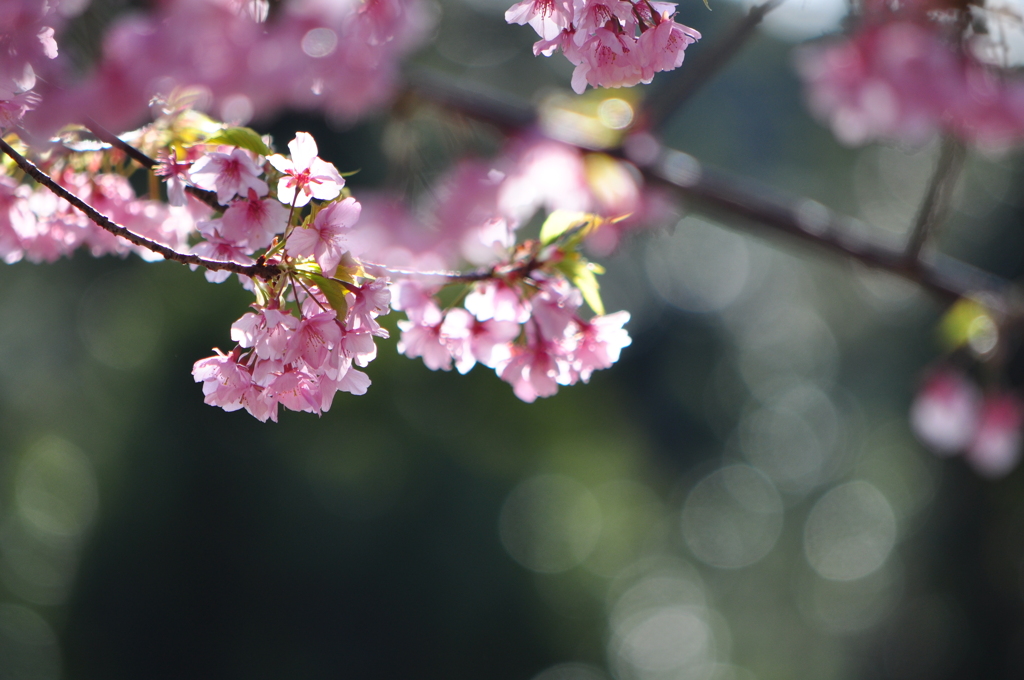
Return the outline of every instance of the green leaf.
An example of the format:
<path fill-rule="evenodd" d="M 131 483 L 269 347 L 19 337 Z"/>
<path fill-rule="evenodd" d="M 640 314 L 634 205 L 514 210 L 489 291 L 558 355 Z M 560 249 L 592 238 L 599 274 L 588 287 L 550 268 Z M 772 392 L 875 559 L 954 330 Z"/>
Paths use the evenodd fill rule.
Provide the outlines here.
<path fill-rule="evenodd" d="M 553 242 L 567 231 L 573 228 L 584 224 L 591 220 L 592 216 L 585 213 L 565 210 L 556 210 L 548 216 L 541 228 L 540 237 L 542 244 L 547 245 Z"/>
<path fill-rule="evenodd" d="M 337 317 L 339 321 L 344 320 L 347 313 L 347 302 L 345 296 L 347 290 L 341 283 L 318 274 L 308 274 L 308 278 L 313 281 L 316 285 L 326 297 L 330 305 L 337 313 Z"/>
<path fill-rule="evenodd" d="M 571 256 L 560 262 L 557 266 L 581 292 L 586 302 L 596 315 L 604 315 L 605 311 L 599 290 L 599 285 L 596 276 L 605 272 L 604 268 L 599 265 L 587 261 L 574 252 Z"/>
<path fill-rule="evenodd" d="M 605 311 L 599 290 L 599 284 L 595 275 L 604 272 L 601 268 L 591 263 L 580 263 L 583 265 L 578 267 L 572 281 L 581 292 L 586 302 L 596 314 L 600 316 L 605 314 Z"/>
<path fill-rule="evenodd" d="M 245 149 L 262 156 L 268 156 L 274 153 L 254 130 L 246 127 L 233 127 L 223 129 L 207 139 L 205 143 L 230 145 Z"/>

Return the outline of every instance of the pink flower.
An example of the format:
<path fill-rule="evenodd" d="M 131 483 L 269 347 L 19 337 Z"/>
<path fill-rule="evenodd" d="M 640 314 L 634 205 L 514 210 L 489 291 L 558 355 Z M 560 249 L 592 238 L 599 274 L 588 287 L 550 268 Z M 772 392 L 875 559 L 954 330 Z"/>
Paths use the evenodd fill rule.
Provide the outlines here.
<path fill-rule="evenodd" d="M 564 278 L 556 278 L 542 282 L 540 292 L 531 299 L 532 319 L 539 334 L 546 340 L 559 341 L 565 344 L 575 333 L 578 318 L 576 313 L 582 302 L 582 296 L 579 290 L 574 287 Z"/>
<path fill-rule="evenodd" d="M 183 162 L 179 162 L 175 153 L 161 153 L 158 158 L 158 163 L 152 172 L 159 177 L 164 177 L 167 185 L 168 201 L 172 206 L 184 206 L 188 203 L 185 191 L 188 180 L 188 175 L 192 162 L 187 160 Z"/>
<path fill-rule="evenodd" d="M 251 375 L 245 368 L 237 363 L 238 355 L 234 352 L 225 356 L 218 349 L 218 354 L 195 362 L 192 373 L 196 382 L 203 382 L 204 401 L 208 404 L 223 407 L 227 412 L 243 408 L 242 397 L 251 384 Z"/>
<path fill-rule="evenodd" d="M 332 309 L 301 321 L 295 332 L 288 341 L 284 359 L 285 363 L 290 364 L 300 359 L 307 364 L 310 369 L 315 370 L 320 369 L 327 360 L 329 352 L 340 346 L 342 338 L 342 331 L 336 320 L 336 312 Z"/>
<path fill-rule="evenodd" d="M 265 195 L 268 191 L 267 183 L 258 177 L 263 173 L 252 159 L 247 151 L 235 147 L 230 153 L 212 152 L 202 157 L 192 165 L 189 175 L 197 187 L 207 190 L 216 191 L 218 202 L 225 206 L 236 195 L 246 195 L 249 189 L 255 190 L 258 195 Z"/>
<path fill-rule="evenodd" d="M 316 215 L 311 225 L 293 230 L 288 240 L 288 249 L 291 254 L 297 256 L 313 256 L 325 275 L 333 275 L 343 255 L 348 249 L 348 233 L 359 218 L 361 206 L 354 198 L 349 197 L 339 202 L 330 204 Z"/>
<path fill-rule="evenodd" d="M 668 71 L 680 67 L 684 59 L 684 49 L 701 38 L 700 32 L 671 20 L 666 12 L 656 27 L 643 33 L 638 40 L 641 57 L 642 82 L 650 82 L 656 72 Z"/>
<path fill-rule="evenodd" d="M 607 25 L 609 21 L 614 21 L 625 25 L 631 29 L 636 25 L 636 20 L 633 14 L 634 5 L 626 0 L 584 0 L 581 7 L 575 12 L 575 19 L 574 23 L 576 31 L 574 38 L 577 45 L 582 44 L 594 31 Z"/>
<path fill-rule="evenodd" d="M 431 294 L 426 291 L 422 285 L 417 282 L 406 279 L 394 283 L 390 287 L 392 293 L 391 306 L 395 311 L 404 311 L 409 319 L 418 324 L 426 318 L 430 324 L 440 323 L 441 318 L 440 312 L 433 300 Z"/>
<path fill-rule="evenodd" d="M 450 370 L 452 363 L 452 357 L 446 342 L 441 333 L 442 313 L 435 303 L 431 301 L 421 309 L 417 320 L 398 321 L 398 325 L 402 332 L 397 347 L 399 352 L 410 358 L 422 357 L 426 366 L 432 370 Z"/>
<path fill-rule="evenodd" d="M 530 310 L 529 303 L 521 300 L 519 292 L 502 281 L 491 279 L 478 284 L 466 297 L 464 304 L 465 308 L 476 316 L 477 320 L 484 321 L 491 319 L 501 321 L 512 321 L 518 323 L 524 323 L 530 316 Z"/>
<path fill-rule="evenodd" d="M 971 381 L 954 369 L 945 368 L 937 371 L 928 378 L 912 404 L 910 416 L 911 425 L 917 437 L 939 455 L 949 456 L 963 450 L 973 439 L 977 430 L 980 401 L 979 391 Z"/>
<path fill-rule="evenodd" d="M 389 337 L 387 329 L 382 328 L 374 319 L 378 316 L 386 314 L 390 311 L 391 295 L 387 277 L 381 277 L 361 286 L 346 295 L 348 303 L 348 311 L 346 326 L 351 329 L 365 329 L 374 334 L 385 338 Z"/>
<path fill-rule="evenodd" d="M 1020 400 L 1012 393 L 996 393 L 988 396 L 981 407 L 977 431 L 972 442 L 965 453 L 968 462 L 980 473 L 990 477 L 1002 477 L 1015 467 L 1020 458 L 1022 441 L 1021 427 L 1024 416 Z"/>
<path fill-rule="evenodd" d="M 490 368 L 508 360 L 511 356 L 510 344 L 520 333 L 520 325 L 514 322 L 490 320 L 481 323 L 463 308 L 453 308 L 447 312 L 440 330 L 450 352 L 455 360 L 455 366 L 460 373 L 465 374 L 478 362 Z"/>
<path fill-rule="evenodd" d="M 321 405 L 323 398 L 318 384 L 314 377 L 303 371 L 295 369 L 287 369 L 276 377 L 266 389 L 270 396 L 290 410 L 310 412 L 320 415 L 322 411 Z"/>
<path fill-rule="evenodd" d="M 571 25 L 573 16 L 573 10 L 572 3 L 568 0 L 523 0 L 507 10 L 505 17 L 506 22 L 522 25 L 529 23 L 543 39 L 549 40 L 554 38 Z"/>
<path fill-rule="evenodd" d="M 0 131 L 20 124 L 21 120 L 28 111 L 35 109 L 40 100 L 39 96 L 32 92 L 24 92 L 11 95 L 9 99 L 0 99 Z"/>
<path fill-rule="evenodd" d="M 339 380 L 337 386 L 337 390 L 348 392 L 354 395 L 362 395 L 366 393 L 371 383 L 369 376 L 362 372 L 353 368 L 349 368 Z"/>
<path fill-rule="evenodd" d="M 221 220 L 198 222 L 199 229 L 206 239 L 196 244 L 192 249 L 193 253 L 206 259 L 221 262 L 233 262 L 245 265 L 253 264 L 254 260 L 249 255 L 252 251 L 220 236 Z M 207 280 L 213 283 L 221 283 L 231 276 L 231 272 L 224 270 L 206 270 L 205 275 Z M 190 265 L 192 269 L 196 269 L 197 265 Z"/>
<path fill-rule="evenodd" d="M 225 212 L 223 217 L 222 234 L 224 238 L 247 246 L 254 251 L 263 249 L 270 245 L 274 236 L 283 232 L 287 225 L 289 210 L 277 201 L 269 198 L 261 200 L 254 189 L 249 188 L 248 198 L 234 201 Z"/>
<path fill-rule="evenodd" d="M 621 327 L 629 321 L 630 315 L 625 310 L 611 314 L 595 317 L 582 325 L 580 340 L 573 353 L 574 367 L 583 383 L 588 382 L 594 370 L 607 369 L 619 360 L 621 349 L 631 344 L 631 340 L 626 330 Z"/>
<path fill-rule="evenodd" d="M 588 84 L 595 87 L 631 87 L 643 81 L 643 70 L 642 55 L 635 38 L 627 34 L 616 33 L 606 28 L 598 28 L 580 47 L 581 60 L 572 76 L 572 88 L 578 94 L 582 94 Z"/>
<path fill-rule="evenodd" d="M 292 334 L 298 324 L 298 320 L 292 315 L 276 309 L 263 309 L 257 314 L 247 313 L 232 325 L 231 338 L 244 348 L 255 348 L 258 358 L 266 360 L 275 360 L 283 357 Z"/>
<path fill-rule="evenodd" d="M 564 381 L 567 366 L 558 360 L 559 351 L 549 343 L 533 341 L 526 346 L 513 345 L 511 357 L 497 368 L 499 377 L 512 385 L 514 394 L 524 402 L 531 403 L 539 397 L 548 397 L 557 393 L 559 383 Z"/>
<path fill-rule="evenodd" d="M 278 153 L 267 158 L 273 166 L 284 175 L 278 182 L 278 200 L 284 204 L 299 207 L 305 206 L 313 198 L 320 200 L 333 200 L 339 195 L 345 182 L 333 164 L 323 161 L 317 156 L 318 148 L 312 136 L 305 132 L 298 132 L 288 146 L 291 153 L 291 160 Z"/>

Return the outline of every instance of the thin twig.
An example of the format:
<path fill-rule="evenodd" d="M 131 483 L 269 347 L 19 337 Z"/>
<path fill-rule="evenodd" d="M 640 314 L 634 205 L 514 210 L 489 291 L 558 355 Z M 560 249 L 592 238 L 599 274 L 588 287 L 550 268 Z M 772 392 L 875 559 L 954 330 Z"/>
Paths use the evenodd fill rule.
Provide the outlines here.
<path fill-rule="evenodd" d="M 193 254 L 180 253 L 169 247 L 136 234 L 115 223 L 60 185 L 44 172 L 16 151 L 4 140 L 0 137 L 0 151 L 6 154 L 27 174 L 43 186 L 81 211 L 98 226 L 112 234 L 160 255 L 166 259 L 186 264 L 201 266 L 209 270 L 218 271 L 228 271 L 253 278 L 272 279 L 280 274 L 280 268 L 274 265 L 261 264 L 243 265 L 237 263 L 208 260 Z"/>
<path fill-rule="evenodd" d="M 982 290 L 1004 295 L 1012 285 L 1006 280 L 951 257 L 936 253 L 927 261 L 907 262 L 903 249 L 897 250 L 859 234 L 870 230 L 868 226 L 852 218 L 842 216 L 811 199 L 784 195 L 776 190 L 740 177 L 709 168 L 690 155 L 670 149 L 663 149 L 657 161 L 640 167 L 646 181 L 666 184 L 691 202 L 687 207 L 695 211 L 743 218 L 738 221 L 728 221 L 726 225 L 745 229 L 760 227 L 789 235 L 878 269 L 888 271 L 914 282 L 944 298 L 959 298 Z M 430 88 L 419 91 L 422 96 L 443 105 L 458 106 L 454 103 L 487 96 L 477 90 L 468 90 L 455 81 L 437 76 L 432 79 Z M 500 115 L 501 107 L 496 101 L 476 102 L 461 112 L 471 115 L 478 110 L 487 111 L 489 120 Z M 515 129 L 523 106 L 517 105 L 508 119 L 492 121 L 510 129 Z"/>
<path fill-rule="evenodd" d="M 663 77 L 659 86 L 645 101 L 646 122 L 650 129 L 658 130 L 704 85 L 710 81 L 718 71 L 738 53 L 751 37 L 765 15 L 780 5 L 784 0 L 769 0 L 762 4 L 751 7 L 747 15 L 737 22 L 729 33 L 697 57 L 691 65 L 688 60 L 685 66 Z"/>
<path fill-rule="evenodd" d="M 85 125 L 98 139 L 118 149 L 147 169 L 151 171 L 158 165 L 158 161 L 154 159 L 105 128 L 90 117 Z M 225 209 L 217 199 L 216 193 L 187 185 L 184 190 L 215 210 L 219 212 Z"/>
<path fill-rule="evenodd" d="M 954 299 L 982 291 L 1004 294 L 1011 288 L 1008 281 L 950 257 L 935 253 L 928 262 L 920 258 L 908 262 L 903 250 L 891 248 L 861 233 L 869 230 L 868 224 L 840 215 L 811 199 L 785 196 L 776 190 L 730 174 L 707 167 L 688 154 L 668 149 L 664 151 L 659 160 L 644 170 L 646 177 L 665 183 L 691 202 L 688 207 L 697 212 L 743 218 L 747 222 L 795 237 L 877 269 L 885 270 L 910 280 L 945 298 Z M 743 222 L 729 222 L 730 226 L 744 226 Z"/>
<path fill-rule="evenodd" d="M 965 157 L 965 147 L 951 136 L 943 138 L 939 159 L 916 218 L 915 223 L 904 252 L 904 258 L 909 264 L 918 261 L 923 247 L 934 232 L 942 223 L 948 214 L 953 194 Z"/>
<path fill-rule="evenodd" d="M 89 130 L 100 140 L 120 150 L 144 167 L 148 169 L 152 169 L 157 165 L 157 161 L 146 154 L 137 148 L 125 142 L 115 134 L 111 132 L 89 117 L 86 122 L 85 127 Z"/>

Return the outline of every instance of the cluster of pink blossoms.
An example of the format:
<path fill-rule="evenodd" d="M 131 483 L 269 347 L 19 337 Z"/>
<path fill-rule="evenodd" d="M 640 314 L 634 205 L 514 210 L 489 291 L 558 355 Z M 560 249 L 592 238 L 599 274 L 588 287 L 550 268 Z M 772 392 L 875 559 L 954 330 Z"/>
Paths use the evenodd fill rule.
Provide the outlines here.
<path fill-rule="evenodd" d="M 959 16 L 969 9 L 954 10 L 934 2 L 902 3 L 898 6 L 879 2 L 868 2 L 861 27 L 849 38 L 805 48 L 798 53 L 797 68 L 806 85 L 809 104 L 813 112 L 828 123 L 839 140 L 851 146 L 881 140 L 920 143 L 938 132 L 950 133 L 968 142 L 991 148 L 1003 148 L 1024 141 L 1024 82 L 1000 68 L 982 62 L 976 55 L 980 37 L 971 32 L 972 22 Z M 979 19 L 985 19 L 979 5 Z"/>
<path fill-rule="evenodd" d="M 585 320 L 577 314 L 583 301 L 580 292 L 564 277 L 544 274 L 543 263 L 538 262 L 538 270 L 526 275 L 503 278 L 496 270 L 495 277 L 473 285 L 463 305 L 442 311 L 433 296 L 438 290 L 409 281 L 399 282 L 393 307 L 406 312 L 409 320 L 398 322 L 402 332 L 398 349 L 411 358 L 420 357 L 431 370 L 450 370 L 453 364 L 460 373 L 466 373 L 477 363 L 495 369 L 501 379 L 511 384 L 516 396 L 526 402 L 556 394 L 559 385 L 571 385 L 580 380 L 588 382 L 593 371 L 610 367 L 618 360 L 621 349 L 632 342 L 622 326 L 629 320 L 629 312 L 622 311 Z"/>
<path fill-rule="evenodd" d="M 588 381 L 593 371 L 611 366 L 631 340 L 623 327 L 630 316 L 625 312 L 603 315 L 593 273 L 596 269 L 581 257 L 580 245 L 605 253 L 615 247 L 624 231 L 638 224 L 668 220 L 667 200 L 644 186 L 629 164 L 599 153 L 590 154 L 549 140 L 530 138 L 514 140 L 504 154 L 487 162 L 466 160 L 429 192 L 430 201 L 411 213 L 397 201 L 365 196 L 363 217 L 351 237 L 367 270 L 404 278 L 394 285 L 393 309 L 404 311 L 409 319 L 400 322 L 399 351 L 410 357 L 420 357 L 431 370 L 457 369 L 464 374 L 478 363 L 495 370 L 525 402 L 554 394 L 559 386 Z M 542 229 L 540 240 L 516 241 L 519 229 L 546 211 L 549 220 L 562 216 L 581 231 L 559 238 Z M 471 277 L 448 276 L 446 271 L 467 263 L 476 268 Z M 581 315 L 582 287 L 588 288 L 586 301 L 598 315 L 588 319 Z M 462 305 L 445 307 L 440 301 L 455 288 Z"/>
<path fill-rule="evenodd" d="M 572 79 L 572 88 L 582 95 L 588 84 L 594 87 L 630 87 L 640 83 L 649 83 L 657 72 L 673 70 L 682 64 L 686 47 L 700 39 L 700 33 L 673 20 L 676 4 L 649 0 L 522 0 L 507 11 L 505 16 L 507 23 L 530 24 L 542 39 L 534 45 L 534 54 L 550 56 L 558 49 L 576 66 Z"/>
<path fill-rule="evenodd" d="M 378 279 L 359 286 L 352 285 L 346 296 L 349 310 L 341 319 L 325 295 L 314 285 L 304 285 L 293 291 L 298 300 L 298 316 L 280 307 L 280 300 L 273 300 L 266 306 L 254 305 L 255 312 L 244 314 L 231 328 L 231 339 L 238 343 L 234 350 L 197 361 L 192 369 L 195 380 L 202 383 L 206 403 L 232 411 L 244 408 L 260 421 L 277 420 L 279 404 L 289 409 L 319 414 L 328 411 L 338 390 L 357 395 L 365 394 L 371 379 L 352 365 L 364 367 L 377 355 L 374 337 L 389 337 L 374 319 L 388 312 L 390 297 L 386 279 Z"/>
<path fill-rule="evenodd" d="M 150 251 L 133 245 L 100 228 L 65 200 L 57 197 L 47 189 L 20 183 L 10 176 L 0 174 L 0 259 L 9 264 L 25 259 L 32 262 L 52 262 L 84 246 L 94 256 L 114 254 L 123 256 L 133 252 L 146 259 L 162 259 Z M 174 207 L 161 201 L 138 198 L 126 177 L 117 174 L 78 172 L 70 168 L 65 168 L 54 176 L 60 184 L 110 218 L 135 233 L 179 251 L 188 250 L 188 239 L 194 233 L 197 221 L 209 213 L 209 208 L 193 200 L 188 206 Z"/>
<path fill-rule="evenodd" d="M 398 76 L 398 59 L 420 44 L 432 21 L 422 0 L 364 0 L 356 3 L 327 0 L 294 0 L 274 4 L 273 13 L 267 0 L 161 0 L 150 13 L 132 12 L 116 19 L 103 37 L 101 57 L 95 65 L 71 64 L 63 54 L 58 58 L 55 36 L 66 21 L 64 3 L 35 0 L 0 0 L 0 45 L 4 53 L 0 63 L 0 128 L 15 124 L 29 109 L 37 108 L 24 123 L 37 133 L 48 134 L 69 122 L 83 122 L 88 115 L 110 129 L 131 129 L 146 117 L 148 104 L 183 88 L 200 94 L 204 105 L 221 118 L 241 125 L 256 116 L 269 116 L 285 107 L 322 110 L 339 119 L 350 120 L 389 100 Z M 75 2 L 75 12 L 84 11 L 89 3 Z M 47 105 L 35 106 L 41 98 Z"/>
<path fill-rule="evenodd" d="M 918 437 L 938 455 L 947 456 L 963 454 L 969 464 L 982 474 L 992 477 L 1003 477 L 1016 466 L 1021 456 L 1022 434 L 1021 429 L 1024 424 L 1024 406 L 1014 393 L 1001 390 L 983 393 L 976 384 L 960 371 L 949 366 L 935 371 L 926 379 L 913 404 L 911 411 L 911 424 Z"/>
<path fill-rule="evenodd" d="M 231 411 L 244 408 L 261 421 L 278 419 L 278 406 L 320 414 L 329 409 L 337 391 L 365 394 L 371 379 L 353 366 L 365 367 L 376 355 L 375 337 L 389 337 L 374 319 L 389 311 L 390 294 L 387 278 L 368 277 L 351 258 L 346 262 L 349 232 L 359 219 L 361 206 L 353 197 L 343 195 L 345 181 L 333 164 L 320 160 L 314 139 L 301 131 L 289 145 L 290 156 L 273 154 L 263 157 L 243 148 L 219 147 L 217 151 L 200 151 L 192 164 L 169 156 L 159 172 L 183 184 L 216 193 L 217 201 L 226 207 L 220 216 L 197 223 L 202 239 L 192 251 L 209 260 L 250 265 L 260 250 L 259 261 L 280 268 L 281 274 L 268 280 L 245 277 L 244 284 L 256 293 L 255 311 L 245 314 L 232 327 L 231 336 L 236 348 L 196 362 L 192 374 L 202 384 L 206 403 Z M 227 279 L 231 272 L 208 270 L 206 276 L 215 283 Z"/>
<path fill-rule="evenodd" d="M 55 27 L 62 23 L 61 18 L 51 4 L 37 0 L 3 0 L 0 4 L 0 105 L 0 130 L 13 126 L 38 103 L 38 97 L 32 90 L 36 85 L 38 76 L 49 74 L 51 62 L 58 56 L 58 47 L 54 39 Z"/>

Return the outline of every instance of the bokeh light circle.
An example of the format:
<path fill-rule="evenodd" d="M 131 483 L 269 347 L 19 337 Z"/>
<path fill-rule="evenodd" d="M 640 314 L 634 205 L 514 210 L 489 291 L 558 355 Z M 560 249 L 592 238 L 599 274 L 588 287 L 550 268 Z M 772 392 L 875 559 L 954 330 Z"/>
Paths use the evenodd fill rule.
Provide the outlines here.
<path fill-rule="evenodd" d="M 855 480 L 834 488 L 819 499 L 810 512 L 804 529 L 804 546 L 807 559 L 814 570 L 823 578 L 842 581 L 858 579 L 873 573 L 885 563 L 894 547 L 897 534 L 895 515 L 887 499 L 876 487 L 866 481 Z"/>
<path fill-rule="evenodd" d="M 766 476 L 755 468 L 744 465 L 732 465 L 713 472 L 695 485 L 688 495 L 682 510 L 681 527 L 684 539 L 696 558 L 709 565 L 729 569 L 741 568 L 759 561 L 774 547 L 782 528 L 783 518 L 783 504 L 776 488 Z"/>
<path fill-rule="evenodd" d="M 598 502 L 587 488 L 577 481 L 564 475 L 539 475 L 521 482 L 507 497 L 499 517 L 499 528 L 501 540 L 509 555 L 525 567 L 533 571 L 545 573 L 556 573 L 568 570 L 582 563 L 595 547 L 601 531 L 601 512 Z"/>

